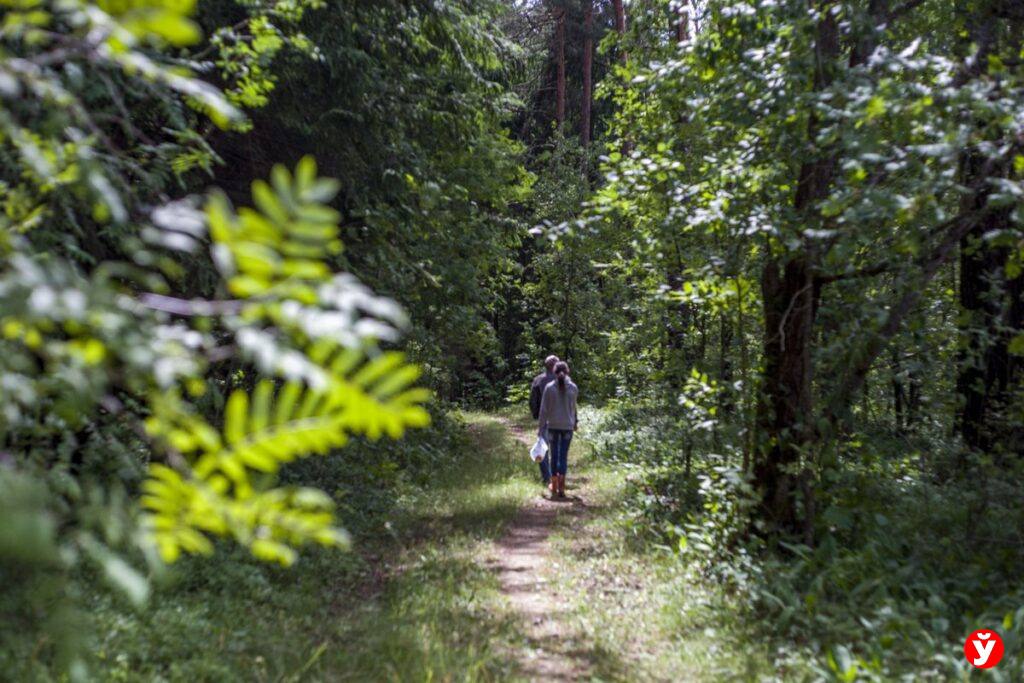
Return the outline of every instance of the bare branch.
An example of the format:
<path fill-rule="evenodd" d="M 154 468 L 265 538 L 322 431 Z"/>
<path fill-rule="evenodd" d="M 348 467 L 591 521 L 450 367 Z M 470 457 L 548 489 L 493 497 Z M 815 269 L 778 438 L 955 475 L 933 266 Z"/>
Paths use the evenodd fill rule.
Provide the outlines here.
<path fill-rule="evenodd" d="M 906 0 L 906 1 L 887 12 L 885 18 L 888 23 L 896 20 L 915 9 L 921 5 L 924 4 L 925 0 Z"/>
<path fill-rule="evenodd" d="M 200 316 L 230 315 L 239 313 L 246 302 L 235 300 L 205 300 L 199 299 L 187 300 L 154 293 L 143 293 L 138 300 L 145 306 L 151 309 L 187 317 Z"/>
<path fill-rule="evenodd" d="M 856 279 L 876 276 L 890 271 L 893 267 L 891 263 L 885 262 L 857 270 L 845 271 L 840 273 L 828 274 L 817 272 L 813 274 L 814 280 L 819 284 L 827 284 L 843 280 Z"/>
<path fill-rule="evenodd" d="M 952 251 L 967 234 L 987 215 L 989 211 L 972 209 L 961 213 L 944 224 L 945 236 L 925 260 L 920 275 L 907 287 L 897 303 L 891 308 L 882 326 L 874 333 L 852 363 L 849 371 L 835 392 L 827 407 L 825 416 L 831 425 L 839 421 L 849 399 L 860 390 L 875 359 L 899 330 L 905 317 L 915 306 L 941 265 L 948 260 Z"/>

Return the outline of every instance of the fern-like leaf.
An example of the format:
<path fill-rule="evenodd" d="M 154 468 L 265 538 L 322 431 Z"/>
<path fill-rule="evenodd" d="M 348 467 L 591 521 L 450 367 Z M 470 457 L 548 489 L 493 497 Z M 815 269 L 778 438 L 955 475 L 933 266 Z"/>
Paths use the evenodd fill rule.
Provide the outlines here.
<path fill-rule="evenodd" d="M 241 388 L 233 391 L 226 402 L 222 432 L 218 432 L 174 396 L 164 395 L 153 397 L 153 413 L 147 424 L 150 433 L 190 459 L 191 475 L 186 477 L 163 465 L 154 465 L 141 503 L 149 515 L 149 526 L 164 559 L 173 560 L 182 552 L 209 552 L 208 535 L 233 535 L 256 554 L 289 563 L 294 557 L 280 544 L 312 541 L 335 544 L 339 537 L 331 514 L 290 507 L 291 499 L 283 490 L 257 491 L 252 482 L 252 472 L 276 473 L 281 466 L 300 457 L 327 453 L 344 445 L 350 434 L 399 438 L 406 428 L 424 426 L 430 419 L 422 404 L 430 396 L 427 390 L 411 386 L 419 376 L 419 368 L 406 363 L 402 353 L 384 353 L 364 363 L 365 353 L 323 342 L 313 347 L 311 357 L 329 371 L 330 383 L 323 389 L 314 389 L 293 380 L 276 389 L 272 380 L 260 380 L 251 395 Z M 260 537 L 260 527 L 277 527 L 278 541 Z"/>
<path fill-rule="evenodd" d="M 153 464 L 142 500 L 148 527 L 164 559 L 171 562 L 182 553 L 211 552 L 210 536 L 231 536 L 260 557 L 290 564 L 296 556 L 292 546 L 310 542 L 340 545 L 344 534 L 334 527 L 331 498 L 315 490 L 268 488 L 273 475 L 287 462 L 341 448 L 351 435 L 399 438 L 407 428 L 425 426 L 430 419 L 423 405 L 430 393 L 413 385 L 421 373 L 398 352 L 374 352 L 370 340 L 390 338 L 404 317 L 394 303 L 379 298 L 347 276 L 331 274 L 324 257 L 338 250 L 337 213 L 325 204 L 337 190 L 336 182 L 317 178 L 315 165 L 308 157 L 300 162 L 293 176 L 280 165 L 273 170 L 270 184 L 258 180 L 253 186 L 254 208 L 235 212 L 221 194 L 210 200 L 207 212 L 215 256 L 231 292 L 245 302 L 232 322 L 237 344 L 248 353 L 284 339 L 283 355 L 256 357 L 257 365 L 270 373 L 285 375 L 288 381 L 259 380 L 251 393 L 237 388 L 227 397 L 222 428 L 215 428 L 172 391 L 151 396 L 151 414 L 146 423 L 148 432 L 181 458 L 172 458 L 175 468 Z"/>
<path fill-rule="evenodd" d="M 338 234 L 339 213 L 325 204 L 337 193 L 338 186 L 335 180 L 316 177 L 316 165 L 310 156 L 299 161 L 294 177 L 281 165 L 274 166 L 271 185 L 260 179 L 253 182 L 252 191 L 255 208 L 242 208 L 235 214 L 224 195 L 213 195 L 207 210 L 211 236 L 215 244 L 219 262 L 226 275 L 229 290 L 237 297 L 286 296 L 310 303 L 316 300 L 313 284 L 328 281 L 332 274 L 324 259 L 341 250 Z"/>

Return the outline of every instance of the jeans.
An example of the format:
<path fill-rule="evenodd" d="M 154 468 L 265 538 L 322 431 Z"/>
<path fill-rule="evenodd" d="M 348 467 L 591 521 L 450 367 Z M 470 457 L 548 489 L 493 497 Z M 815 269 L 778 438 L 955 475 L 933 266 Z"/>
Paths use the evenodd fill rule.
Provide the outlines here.
<path fill-rule="evenodd" d="M 573 430 L 562 430 L 548 429 L 549 443 L 549 449 L 551 457 L 551 470 L 552 474 L 558 474 L 564 476 L 567 471 L 567 459 L 569 447 L 573 436 Z"/>

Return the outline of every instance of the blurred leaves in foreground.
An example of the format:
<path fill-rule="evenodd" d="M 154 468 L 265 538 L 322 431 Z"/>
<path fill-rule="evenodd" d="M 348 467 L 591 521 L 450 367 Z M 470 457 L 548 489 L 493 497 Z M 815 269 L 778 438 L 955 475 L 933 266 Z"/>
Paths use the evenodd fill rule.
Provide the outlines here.
<path fill-rule="evenodd" d="M 228 94 L 198 77 L 209 65 L 183 58 L 180 50 L 202 37 L 189 1 L 133 0 L 121 3 L 31 0 L 4 0 L 0 55 L 0 439 L 0 580 L 7 588 L 0 596 L 0 669 L 17 679 L 41 663 L 81 680 L 89 676 L 81 656 L 87 631 L 75 609 L 83 585 L 100 578 L 136 607 L 144 605 L 162 565 L 186 553 L 210 553 L 216 537 L 229 537 L 262 559 L 290 565 L 303 543 L 345 547 L 348 535 L 336 524 L 333 498 L 318 489 L 275 485 L 281 465 L 314 454 L 327 454 L 354 435 L 397 437 L 428 422 L 426 390 L 413 387 L 420 370 L 378 343 L 395 341 L 407 323 L 402 309 L 331 266 L 339 250 L 338 212 L 328 206 L 340 186 L 318 175 L 312 158 L 301 160 L 293 173 L 281 166 L 253 186 L 254 208 L 235 209 L 224 194 L 188 195 L 192 169 L 208 169 L 217 158 L 205 140 L 214 127 L 246 127 L 238 106 L 261 105 L 274 80 L 251 67 L 267 62 L 285 42 L 304 45 L 301 35 L 272 28 L 267 17 L 293 25 L 313 3 L 281 3 L 230 32 L 219 31 L 212 45 Z"/>

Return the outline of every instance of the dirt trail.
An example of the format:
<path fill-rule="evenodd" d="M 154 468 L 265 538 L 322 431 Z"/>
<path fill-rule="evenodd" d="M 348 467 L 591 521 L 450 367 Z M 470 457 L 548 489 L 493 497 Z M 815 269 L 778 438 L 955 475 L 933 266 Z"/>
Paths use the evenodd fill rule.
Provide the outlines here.
<path fill-rule="evenodd" d="M 556 593 L 554 564 L 548 540 L 560 512 L 585 508 L 582 499 L 571 497 L 561 500 L 552 500 L 538 482 L 538 494 L 515 517 L 504 537 L 497 542 L 498 555 L 492 565 L 499 576 L 503 591 L 513 608 L 522 616 L 528 640 L 521 663 L 521 673 L 531 680 L 574 681 L 587 678 L 590 663 L 572 649 L 572 638 L 561 610 L 566 606 Z M 532 444 L 533 438 L 518 425 L 502 420 L 506 427 L 525 448 Z"/>

